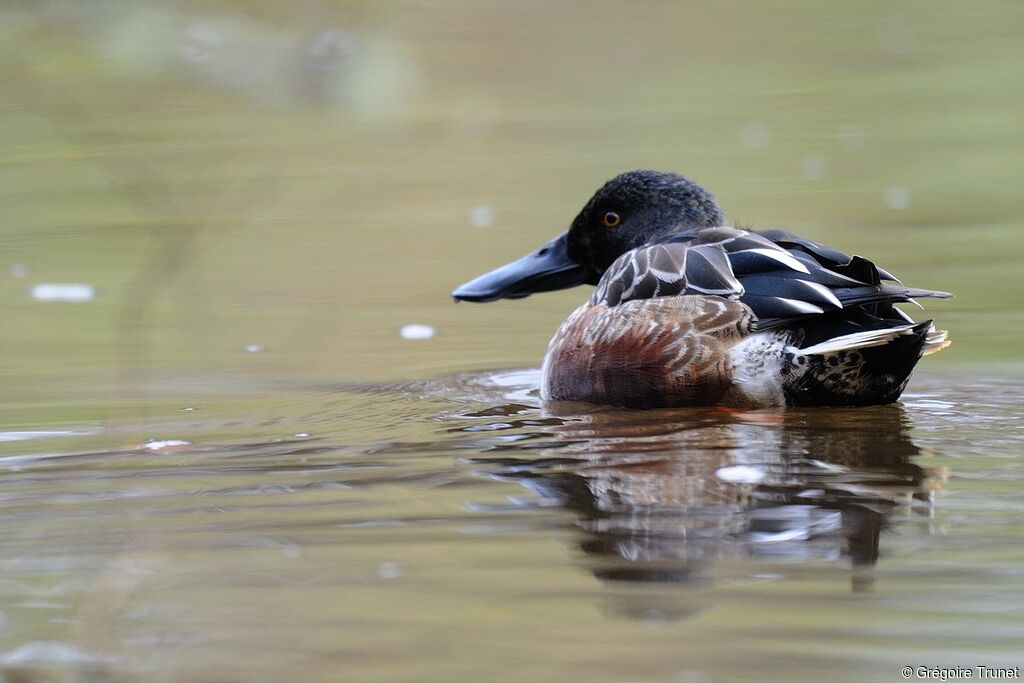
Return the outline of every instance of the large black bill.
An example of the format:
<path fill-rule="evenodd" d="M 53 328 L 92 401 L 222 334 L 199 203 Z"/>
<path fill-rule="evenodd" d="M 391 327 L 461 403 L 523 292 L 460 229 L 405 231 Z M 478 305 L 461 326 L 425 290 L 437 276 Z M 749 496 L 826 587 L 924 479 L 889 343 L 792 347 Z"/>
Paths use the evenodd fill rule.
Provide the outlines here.
<path fill-rule="evenodd" d="M 451 295 L 457 300 L 487 302 L 505 298 L 521 298 L 536 293 L 573 287 L 584 283 L 586 273 L 583 266 L 570 258 L 567 249 L 567 233 L 563 233 L 533 253 L 478 277 L 458 287 Z"/>

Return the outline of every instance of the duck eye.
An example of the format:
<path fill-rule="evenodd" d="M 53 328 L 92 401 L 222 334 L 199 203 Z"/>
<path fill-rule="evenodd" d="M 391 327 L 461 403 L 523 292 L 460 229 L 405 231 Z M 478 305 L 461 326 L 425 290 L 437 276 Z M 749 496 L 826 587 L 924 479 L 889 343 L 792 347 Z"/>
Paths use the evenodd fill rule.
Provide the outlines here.
<path fill-rule="evenodd" d="M 610 211 L 605 213 L 602 219 L 603 224 L 608 227 L 613 228 L 617 226 L 621 223 L 621 217 L 615 212 Z"/>

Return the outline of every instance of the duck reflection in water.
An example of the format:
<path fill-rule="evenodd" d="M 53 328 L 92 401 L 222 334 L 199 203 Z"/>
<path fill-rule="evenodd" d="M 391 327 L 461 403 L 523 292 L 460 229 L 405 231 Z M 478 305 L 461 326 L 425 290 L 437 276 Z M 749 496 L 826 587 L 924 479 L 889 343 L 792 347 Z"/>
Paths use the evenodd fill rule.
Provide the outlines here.
<path fill-rule="evenodd" d="M 853 591 L 871 587 L 871 567 L 879 560 L 879 539 L 894 509 L 930 514 L 932 493 L 939 487 L 945 473 L 913 463 L 920 450 L 909 438 L 910 424 L 900 404 L 855 409 L 735 412 L 721 409 L 636 411 L 587 407 L 581 415 L 579 404 L 561 404 L 559 411 L 523 424 L 543 427 L 532 436 L 546 439 L 539 458 L 521 457 L 531 441 L 490 446 L 491 453 L 517 450 L 517 457 L 480 458 L 494 476 L 516 480 L 549 503 L 576 512 L 579 541 L 587 567 L 600 579 L 618 582 L 671 582 L 697 584 L 709 580 L 711 562 L 732 560 L 850 562 Z M 477 416 L 516 412 L 526 406 L 510 406 L 508 411 L 493 409 Z"/>

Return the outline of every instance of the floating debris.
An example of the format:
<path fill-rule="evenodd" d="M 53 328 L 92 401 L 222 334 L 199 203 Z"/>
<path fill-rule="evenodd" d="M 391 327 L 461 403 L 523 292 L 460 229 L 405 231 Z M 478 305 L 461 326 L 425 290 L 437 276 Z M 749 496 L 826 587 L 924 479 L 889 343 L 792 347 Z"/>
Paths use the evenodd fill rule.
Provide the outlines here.
<path fill-rule="evenodd" d="M 81 284 L 43 283 L 34 286 L 31 291 L 32 298 L 39 301 L 54 301 L 77 302 L 92 301 L 95 297 L 95 290 L 91 285 Z"/>
<path fill-rule="evenodd" d="M 811 181 L 820 181 L 824 179 L 828 176 L 828 165 L 826 160 L 823 156 L 817 155 L 810 155 L 802 157 L 800 161 L 801 172 L 804 178 Z"/>
<path fill-rule="evenodd" d="M 49 438 L 58 437 L 98 434 L 102 430 L 96 429 L 86 429 L 84 430 L 32 430 L 0 431 L 0 442 L 6 442 Z"/>
<path fill-rule="evenodd" d="M 379 564 L 377 567 L 377 575 L 382 580 L 393 580 L 401 577 L 402 573 L 401 566 L 395 562 L 385 562 Z"/>
<path fill-rule="evenodd" d="M 178 46 L 178 53 L 181 58 L 192 63 L 208 62 L 214 58 L 224 42 L 223 34 L 216 26 L 206 23 L 196 23 L 186 29 L 183 42 Z"/>
<path fill-rule="evenodd" d="M 472 227 L 479 228 L 485 228 L 493 225 L 495 216 L 493 208 L 486 205 L 479 205 L 471 208 L 469 212 L 469 222 Z"/>
<path fill-rule="evenodd" d="M 884 194 L 884 201 L 889 208 L 896 210 L 904 210 L 910 207 L 911 199 L 911 193 L 907 188 L 900 186 L 894 186 L 887 189 Z"/>
<path fill-rule="evenodd" d="M 409 324 L 401 327 L 400 334 L 403 339 L 410 340 L 424 340 L 431 339 L 435 334 L 435 330 L 432 326 L 421 324 Z"/>
<path fill-rule="evenodd" d="M 114 658 L 98 653 L 92 652 L 56 641 L 34 641 L 25 644 L 12 651 L 6 652 L 0 655 L 0 664 L 5 668 L 14 668 L 44 664 L 49 665 L 81 665 L 111 663 Z"/>
<path fill-rule="evenodd" d="M 265 350 L 263 346 L 255 344 L 250 344 L 246 346 L 245 345 L 244 350 L 249 353 L 259 353 Z"/>
<path fill-rule="evenodd" d="M 749 121 L 743 125 L 740 133 L 743 144 L 747 147 L 753 149 L 760 149 L 768 147 L 770 143 L 770 132 L 768 127 L 765 123 L 757 121 Z"/>
<path fill-rule="evenodd" d="M 306 48 L 309 54 L 319 58 L 328 58 L 340 56 L 349 57 L 359 54 L 360 48 L 359 43 L 356 37 L 352 32 L 341 29 L 332 28 L 320 32 L 309 41 Z"/>
<path fill-rule="evenodd" d="M 147 450 L 155 452 L 162 452 L 164 451 L 171 452 L 183 450 L 192 445 L 192 442 L 176 439 L 168 439 L 166 440 L 152 440 L 145 443 L 142 447 Z"/>

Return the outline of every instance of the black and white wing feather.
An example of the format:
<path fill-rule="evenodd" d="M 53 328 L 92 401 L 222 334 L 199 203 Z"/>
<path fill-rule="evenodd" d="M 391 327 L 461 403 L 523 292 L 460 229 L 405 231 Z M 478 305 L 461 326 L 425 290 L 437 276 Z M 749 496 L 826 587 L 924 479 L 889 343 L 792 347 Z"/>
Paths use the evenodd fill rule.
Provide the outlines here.
<path fill-rule="evenodd" d="M 631 300 L 692 294 L 713 295 L 739 300 L 751 308 L 758 319 L 759 330 L 787 324 L 794 319 L 849 309 L 862 309 L 870 314 L 887 318 L 905 316 L 891 305 L 923 297 L 949 297 L 945 292 L 908 288 L 869 261 L 781 231 L 759 233 L 728 227 L 718 227 L 676 236 L 665 242 L 641 247 L 620 256 L 604 274 L 590 302 L 613 306 Z"/>
<path fill-rule="evenodd" d="M 642 247 L 623 254 L 609 267 L 591 298 L 591 303 L 615 306 L 626 301 L 690 294 L 714 295 L 737 300 L 743 293 L 743 286 L 733 273 L 727 254 L 719 243 L 702 244 L 667 243 Z"/>

